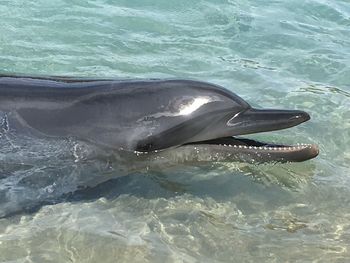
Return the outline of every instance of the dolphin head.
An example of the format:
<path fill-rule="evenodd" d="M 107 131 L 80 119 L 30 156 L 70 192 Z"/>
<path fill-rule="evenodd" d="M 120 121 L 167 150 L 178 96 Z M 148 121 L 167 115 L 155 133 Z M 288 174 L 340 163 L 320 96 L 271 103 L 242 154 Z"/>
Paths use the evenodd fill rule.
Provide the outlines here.
<path fill-rule="evenodd" d="M 179 152 L 179 156 L 185 156 L 187 152 L 201 152 L 205 155 L 220 156 L 220 160 L 267 161 L 303 161 L 317 156 L 318 150 L 317 145 L 292 145 L 268 143 L 243 138 L 242 135 L 278 130 L 292 127 L 310 119 L 306 112 L 294 110 L 260 109 L 253 108 L 243 99 L 225 88 L 205 82 L 188 80 L 98 80 L 51 77 L 0 76 L 0 110 L 7 113 L 11 128 L 17 132 L 23 131 L 33 135 L 55 137 L 72 137 L 90 142 L 103 147 L 130 153 Z"/>
<path fill-rule="evenodd" d="M 304 161 L 318 156 L 318 147 L 313 144 L 301 144 L 293 145 L 269 143 L 248 139 L 242 138 L 241 135 L 251 134 L 279 130 L 289 128 L 300 124 L 310 119 L 309 114 L 303 111 L 297 110 L 259 109 L 253 108 L 245 101 L 237 95 L 218 86 L 212 84 L 200 82 L 186 82 L 187 91 L 179 94 L 194 94 L 186 105 L 192 105 L 192 111 L 188 107 L 187 115 L 174 117 L 170 122 L 174 124 L 157 133 L 153 133 L 145 138 L 139 140 L 135 150 L 138 152 L 149 152 L 169 150 L 176 151 L 196 149 L 197 153 L 201 151 L 214 153 L 218 156 L 225 157 L 226 160 L 235 160 L 249 162 L 275 162 Z M 178 107 L 187 108 L 180 103 Z M 190 88 L 191 92 L 187 92 Z"/>

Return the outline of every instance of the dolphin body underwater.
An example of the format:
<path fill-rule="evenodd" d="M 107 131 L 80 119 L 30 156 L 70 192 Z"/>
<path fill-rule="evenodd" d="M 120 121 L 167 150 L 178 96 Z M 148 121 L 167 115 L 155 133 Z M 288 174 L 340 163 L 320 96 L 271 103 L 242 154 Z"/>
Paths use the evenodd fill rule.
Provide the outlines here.
<path fill-rule="evenodd" d="M 8 76 L 2 75 L 0 79 L 0 110 L 6 114 L 9 129 L 19 133 L 24 131 L 36 136 L 42 136 L 64 138 L 75 138 L 95 145 L 102 148 L 120 152 L 128 156 L 133 156 L 134 160 L 160 157 L 176 162 L 192 162 L 196 161 L 219 162 L 230 162 L 237 161 L 253 163 L 274 162 L 300 162 L 316 157 L 318 153 L 318 147 L 313 144 L 286 145 L 262 142 L 241 137 L 241 135 L 278 130 L 292 127 L 311 119 L 307 112 L 296 110 L 255 109 L 237 95 L 219 86 L 204 82 L 188 80 L 140 80 L 84 79 L 65 77 L 48 77 Z"/>

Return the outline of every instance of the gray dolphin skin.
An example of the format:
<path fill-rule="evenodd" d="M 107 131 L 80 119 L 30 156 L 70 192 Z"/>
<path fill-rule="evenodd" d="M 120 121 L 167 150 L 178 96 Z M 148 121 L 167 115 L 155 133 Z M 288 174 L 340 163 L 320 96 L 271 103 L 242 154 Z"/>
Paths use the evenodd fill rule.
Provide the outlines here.
<path fill-rule="evenodd" d="M 219 86 L 204 82 L 188 80 L 134 80 L 88 79 L 64 77 L 47 77 L 9 76 L 1 75 L 0 80 L 0 111 L 6 113 L 9 127 L 16 132 L 26 131 L 36 136 L 67 138 L 71 137 L 94 144 L 100 147 L 133 155 L 137 158 L 153 158 L 158 156 L 184 162 L 189 161 L 224 161 L 263 162 L 300 162 L 316 157 L 318 153 L 318 146 L 311 144 L 286 145 L 261 142 L 240 137 L 241 135 L 278 130 L 292 127 L 311 119 L 306 112 L 295 110 L 255 109 L 237 95 Z"/>

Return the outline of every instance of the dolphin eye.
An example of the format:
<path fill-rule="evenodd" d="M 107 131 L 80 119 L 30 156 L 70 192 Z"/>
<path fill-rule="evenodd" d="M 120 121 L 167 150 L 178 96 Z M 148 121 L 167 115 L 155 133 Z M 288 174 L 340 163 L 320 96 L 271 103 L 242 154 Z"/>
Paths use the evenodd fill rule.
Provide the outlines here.
<path fill-rule="evenodd" d="M 238 118 L 242 112 L 239 112 L 237 113 L 227 121 L 226 125 L 229 126 L 234 126 L 235 124 L 235 122 L 234 122 L 236 118 Z"/>

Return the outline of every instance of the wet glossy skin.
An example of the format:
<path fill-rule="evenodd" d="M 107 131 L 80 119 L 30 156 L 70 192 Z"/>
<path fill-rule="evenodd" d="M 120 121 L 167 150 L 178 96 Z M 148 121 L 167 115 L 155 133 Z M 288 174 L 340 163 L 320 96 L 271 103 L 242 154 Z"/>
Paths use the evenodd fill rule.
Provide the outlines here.
<path fill-rule="evenodd" d="M 65 78 L 42 78 L 3 76 L 0 80 L 0 110 L 7 112 L 10 126 L 18 131 L 27 130 L 34 134 L 57 137 L 75 137 L 101 146 L 118 150 L 146 152 L 185 147 L 182 149 L 194 148 L 195 144 L 206 145 L 208 149 L 219 151 L 221 146 L 224 153 L 227 149 L 221 142 L 207 143 L 206 141 L 230 136 L 282 129 L 294 126 L 309 119 L 309 115 L 301 111 L 273 110 L 260 110 L 252 109 L 249 104 L 235 94 L 215 85 L 203 82 L 184 80 L 92 80 Z M 228 145 L 242 152 L 246 151 L 257 152 L 253 145 L 245 144 L 236 145 L 238 142 L 231 141 Z M 313 153 L 304 154 L 302 158 L 290 158 L 290 161 L 310 159 L 316 155 L 315 148 Z M 278 153 L 273 159 L 269 153 L 270 157 L 267 161 L 280 160 Z"/>

